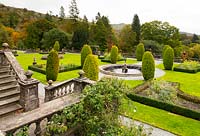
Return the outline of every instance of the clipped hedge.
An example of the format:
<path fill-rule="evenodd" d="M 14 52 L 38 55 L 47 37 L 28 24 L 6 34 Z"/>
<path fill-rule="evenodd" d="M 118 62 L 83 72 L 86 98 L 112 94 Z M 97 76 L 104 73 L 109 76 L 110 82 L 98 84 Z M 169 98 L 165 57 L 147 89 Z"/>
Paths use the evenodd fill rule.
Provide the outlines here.
<path fill-rule="evenodd" d="M 85 72 L 85 76 L 90 79 L 96 81 L 98 80 L 99 71 L 98 62 L 97 58 L 93 55 L 89 54 L 91 55 L 88 55 L 86 59 L 83 67 L 83 71 Z"/>
<path fill-rule="evenodd" d="M 131 93 L 127 94 L 127 95 L 131 100 L 136 101 L 143 104 L 155 107 L 161 109 L 177 114 L 182 115 L 186 117 L 192 118 L 198 120 L 200 120 L 200 113 L 196 111 L 192 110 L 179 106 L 163 102 L 149 98 L 142 96 Z"/>
<path fill-rule="evenodd" d="M 174 58 L 174 51 L 171 47 L 167 47 L 164 52 L 163 57 L 163 64 L 165 69 L 168 70 L 172 70 Z"/>
<path fill-rule="evenodd" d="M 144 44 L 143 43 L 139 43 L 136 48 L 136 53 L 135 51 L 137 61 L 142 61 L 142 58 L 145 51 Z"/>
<path fill-rule="evenodd" d="M 153 56 L 151 53 L 151 52 L 148 51 L 144 53 L 142 60 L 142 72 L 144 80 L 149 80 L 154 78 L 155 68 L 155 64 Z"/>
<path fill-rule="evenodd" d="M 196 73 L 200 71 L 200 69 L 186 69 L 179 67 L 174 67 L 173 71 L 174 70 L 175 71 L 189 73 Z"/>
<path fill-rule="evenodd" d="M 111 51 L 110 57 L 111 61 L 112 64 L 116 64 L 116 63 L 118 59 L 118 47 L 116 46 L 112 46 Z"/>
<path fill-rule="evenodd" d="M 38 72 L 39 73 L 45 74 L 46 76 L 46 70 L 39 68 L 33 65 L 27 67 L 29 68 L 27 69 Z"/>
<path fill-rule="evenodd" d="M 54 51 L 55 49 L 58 53 L 60 49 L 59 41 L 56 41 L 53 48 L 54 48 Z"/>
<path fill-rule="evenodd" d="M 46 79 L 47 81 L 51 80 L 56 81 L 58 75 L 59 69 L 59 60 L 57 51 L 56 51 L 53 49 L 52 49 L 49 54 L 47 59 L 46 68 Z"/>
<path fill-rule="evenodd" d="M 92 54 L 92 51 L 89 45 L 84 45 L 81 51 L 81 67 L 83 67 L 85 60 L 86 59 L 87 55 Z"/>
<path fill-rule="evenodd" d="M 67 64 L 69 65 L 65 65 L 61 67 L 59 67 L 59 73 L 70 71 L 75 70 L 81 69 L 81 66 L 76 65 L 72 64 Z M 32 66 L 28 66 L 28 69 L 39 73 L 47 75 L 46 74 L 46 70 L 45 70 L 34 65 L 30 65 Z"/>

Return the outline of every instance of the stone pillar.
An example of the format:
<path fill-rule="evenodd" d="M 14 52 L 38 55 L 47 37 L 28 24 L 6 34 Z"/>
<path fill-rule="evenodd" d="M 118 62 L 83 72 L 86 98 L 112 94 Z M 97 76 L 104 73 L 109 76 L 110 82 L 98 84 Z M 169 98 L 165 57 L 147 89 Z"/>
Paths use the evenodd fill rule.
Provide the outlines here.
<path fill-rule="evenodd" d="M 38 87 L 39 81 L 34 79 L 31 79 L 32 72 L 31 74 L 30 71 L 29 71 L 24 74 L 27 76 L 27 80 L 23 81 L 19 81 L 20 89 L 20 103 L 23 107 L 25 111 L 29 111 L 35 109 L 39 107 L 39 102 L 38 91 Z"/>

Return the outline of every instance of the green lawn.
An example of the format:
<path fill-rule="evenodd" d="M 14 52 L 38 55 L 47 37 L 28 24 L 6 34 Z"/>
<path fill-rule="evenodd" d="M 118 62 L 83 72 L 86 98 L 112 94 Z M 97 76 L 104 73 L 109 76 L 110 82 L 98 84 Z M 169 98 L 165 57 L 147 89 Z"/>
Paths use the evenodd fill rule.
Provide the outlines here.
<path fill-rule="evenodd" d="M 129 117 L 140 121 L 145 122 L 152 125 L 166 130 L 176 134 L 178 135 L 191 136 L 200 136 L 200 121 L 195 120 L 190 118 L 188 118 L 178 115 L 162 110 L 148 106 L 135 102 L 132 101 L 127 98 L 128 99 L 123 99 L 123 103 L 120 109 L 122 114 Z M 136 107 L 136 112 L 134 112 L 134 110 Z"/>
<path fill-rule="evenodd" d="M 28 66 L 31 65 L 32 65 L 34 57 L 36 59 L 37 64 L 46 64 L 46 60 L 41 60 L 41 57 L 44 55 L 48 55 L 46 54 L 31 53 L 27 54 L 22 52 L 18 52 L 19 56 L 16 57 L 18 61 L 23 68 L 24 70 L 28 70 Z M 62 64 L 72 64 L 81 65 L 80 62 L 80 54 L 77 54 L 67 53 L 64 55 L 64 59 L 61 59 L 59 63 Z M 57 82 L 63 81 L 66 80 L 80 76 L 78 75 L 78 71 L 80 70 L 74 70 L 72 71 L 60 73 L 58 75 Z M 33 77 L 37 79 L 43 83 L 46 83 L 46 76 L 37 72 L 34 72 Z M 138 62 L 135 60 L 131 59 L 127 59 L 127 64 L 132 64 Z M 101 62 L 100 58 L 99 60 L 99 65 L 100 65 L 111 64 L 106 62 Z M 118 64 L 122 64 L 125 62 L 123 61 L 119 61 Z"/>

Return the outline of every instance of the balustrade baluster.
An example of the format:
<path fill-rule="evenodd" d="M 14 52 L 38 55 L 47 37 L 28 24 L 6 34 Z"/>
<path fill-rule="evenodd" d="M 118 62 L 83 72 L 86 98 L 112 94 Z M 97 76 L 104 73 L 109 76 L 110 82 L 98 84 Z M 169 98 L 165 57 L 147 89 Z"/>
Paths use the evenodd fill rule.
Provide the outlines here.
<path fill-rule="evenodd" d="M 41 136 L 41 125 L 40 127 L 41 120 L 40 120 L 36 121 L 35 125 L 36 123 L 36 128 L 34 132 L 36 136 Z"/>

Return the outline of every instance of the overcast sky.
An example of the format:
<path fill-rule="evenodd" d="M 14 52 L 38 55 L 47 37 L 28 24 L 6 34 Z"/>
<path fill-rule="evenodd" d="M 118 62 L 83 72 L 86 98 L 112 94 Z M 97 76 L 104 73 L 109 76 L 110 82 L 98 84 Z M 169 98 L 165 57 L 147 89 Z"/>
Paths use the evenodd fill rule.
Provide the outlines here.
<path fill-rule="evenodd" d="M 77 0 L 78 9 L 80 10 L 80 17 L 83 17 L 85 14 L 90 21 L 95 18 L 98 11 L 103 15 L 108 16 L 111 23 L 131 23 L 133 18 L 134 14 L 138 14 L 140 19 L 141 23 L 143 23 L 155 20 L 166 21 L 173 25 L 177 27 L 182 31 L 200 34 L 200 0 Z M 47 11 L 52 11 L 54 15 L 58 14 L 61 6 L 65 7 L 65 14 L 68 15 L 69 7 L 71 0 L 0 0 L 0 3 L 3 3 L 4 5 L 17 7 L 30 9 L 38 12 L 47 13 Z"/>

